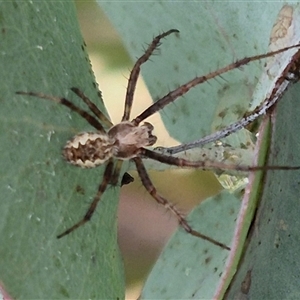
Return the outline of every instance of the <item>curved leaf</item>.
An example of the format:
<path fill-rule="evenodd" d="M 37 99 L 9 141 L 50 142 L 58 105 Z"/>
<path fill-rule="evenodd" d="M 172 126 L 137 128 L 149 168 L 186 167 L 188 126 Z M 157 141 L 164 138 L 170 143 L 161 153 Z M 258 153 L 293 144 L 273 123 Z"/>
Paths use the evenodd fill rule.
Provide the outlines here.
<path fill-rule="evenodd" d="M 129 2 L 107 3 L 98 1 L 118 30 L 134 60 L 143 53 L 141 44 L 150 42 L 154 35 L 176 27 L 180 32 L 179 37 L 170 36 L 163 40 L 157 55 L 142 67 L 144 78 L 155 102 L 170 91 L 197 76 L 204 75 L 228 64 L 235 60 L 267 52 L 271 29 L 283 2 L 262 3 L 200 2 L 189 1 L 172 3 L 164 1 L 160 2 Z M 239 119 L 247 111 L 255 85 L 263 70 L 264 62 L 255 62 L 227 73 L 216 79 L 198 86 L 173 103 L 164 108 L 161 112 L 163 120 L 170 134 L 181 142 L 186 142 L 198 139 L 214 131 L 221 126 L 225 126 Z M 214 245 L 209 245 L 205 242 L 197 241 L 183 232 L 178 232 L 165 249 L 149 278 L 142 294 L 143 299 L 160 298 L 167 299 L 197 297 L 202 298 L 212 298 L 218 283 L 218 275 L 210 282 L 204 280 L 206 274 L 214 275 L 216 269 L 220 278 L 224 268 L 226 255 L 221 251 L 216 254 Z M 226 201 L 219 201 L 217 207 L 212 205 L 200 219 L 197 210 L 201 210 L 201 206 L 191 215 L 189 220 L 193 227 L 197 228 L 213 219 L 223 221 Z M 235 215 L 217 229 L 210 225 L 205 233 L 214 238 L 219 236 L 228 237 L 229 242 L 234 226 L 229 225 L 237 218 L 239 203 L 235 202 L 234 209 Z M 248 131 L 242 130 L 225 141 L 239 147 L 249 141 Z M 211 259 L 211 264 L 205 262 L 207 257 Z M 262 18 L 262 12 L 268 16 Z M 219 264 L 214 260 L 220 258 Z M 216 210 L 221 213 L 215 215 Z"/>
<path fill-rule="evenodd" d="M 33 91 L 67 98 L 81 107 L 86 108 L 69 90 L 73 86 L 81 88 L 97 105 L 101 110 L 105 111 L 94 80 L 78 26 L 74 4 L 69 1 L 56 2 L 38 1 L 1 1 L 0 6 L 1 43 L 0 47 L 1 123 L 0 139 L 1 149 L 1 192 L 0 211 L 1 249 L 0 278 L 9 294 L 14 298 L 110 298 L 124 298 L 123 270 L 116 240 L 116 212 L 118 200 L 118 188 L 109 188 L 91 222 L 61 240 L 55 239 L 57 235 L 83 217 L 91 200 L 96 193 L 103 171 L 102 167 L 92 170 L 84 170 L 67 164 L 61 157 L 61 150 L 67 140 L 78 131 L 93 130 L 85 120 L 61 105 L 46 100 L 17 95 L 15 91 Z"/>
<path fill-rule="evenodd" d="M 263 192 L 260 198 L 261 202 L 255 220 L 253 230 L 249 236 L 249 243 L 240 266 L 228 294 L 228 300 L 237 297 L 247 297 L 254 299 L 270 298 L 275 299 L 294 299 L 299 297 L 299 283 L 298 279 L 299 267 L 299 216 L 298 212 L 299 200 L 299 171 L 279 172 L 269 171 L 266 175 Z M 300 90 L 298 83 L 289 89 L 276 109 L 272 134 L 272 140 L 268 165 L 283 165 L 300 166 L 299 152 L 300 153 L 298 134 L 299 130 L 299 96 Z"/>

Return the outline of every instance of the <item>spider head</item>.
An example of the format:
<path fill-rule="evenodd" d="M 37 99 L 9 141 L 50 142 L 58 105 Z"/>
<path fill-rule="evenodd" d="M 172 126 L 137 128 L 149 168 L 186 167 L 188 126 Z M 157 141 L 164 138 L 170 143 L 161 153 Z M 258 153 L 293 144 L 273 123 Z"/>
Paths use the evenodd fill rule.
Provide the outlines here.
<path fill-rule="evenodd" d="M 85 132 L 75 136 L 69 141 L 67 143 L 63 150 L 63 155 L 66 160 L 72 164 L 78 166 L 85 168 L 90 168 L 95 167 L 102 164 L 106 161 L 113 156 L 113 147 L 112 145 L 113 141 L 106 134 L 89 132 Z"/>
<path fill-rule="evenodd" d="M 140 126 L 137 126 L 128 121 L 124 121 L 114 126 L 108 131 L 108 135 L 111 140 L 114 140 L 113 147 L 114 157 L 125 160 L 132 158 L 138 155 L 139 151 L 142 147 L 154 145 L 158 138 L 152 134 L 153 129 L 154 129 L 153 125 L 147 122 Z"/>

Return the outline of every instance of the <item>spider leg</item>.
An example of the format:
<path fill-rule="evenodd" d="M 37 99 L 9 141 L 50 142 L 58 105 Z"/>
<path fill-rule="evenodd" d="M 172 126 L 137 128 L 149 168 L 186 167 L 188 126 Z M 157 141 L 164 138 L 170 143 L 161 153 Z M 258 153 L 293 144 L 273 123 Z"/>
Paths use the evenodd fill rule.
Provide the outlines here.
<path fill-rule="evenodd" d="M 107 185 L 110 183 L 111 177 L 113 173 L 113 160 L 111 159 L 106 166 L 106 167 L 101 184 L 99 185 L 97 193 L 92 202 L 88 210 L 82 219 L 71 227 L 60 234 L 56 237 L 59 239 L 70 233 L 78 228 L 83 225 L 90 220 L 95 211 L 98 204 L 102 195 L 106 189 Z"/>
<path fill-rule="evenodd" d="M 75 87 L 72 87 L 71 90 L 87 104 L 89 108 L 99 120 L 109 128 L 113 126 L 112 122 L 105 116 L 91 100 L 85 95 L 82 91 Z"/>
<path fill-rule="evenodd" d="M 261 106 L 257 107 L 252 113 L 246 116 L 222 129 L 195 141 L 167 148 L 159 147 L 155 148 L 155 150 L 164 151 L 171 155 L 185 151 L 193 148 L 200 147 L 209 143 L 219 140 L 228 136 L 241 129 L 246 127 L 247 125 L 251 123 L 259 117 L 263 115 L 280 99 L 283 94 L 281 89 L 276 89 L 264 102 Z"/>
<path fill-rule="evenodd" d="M 210 143 L 221 139 L 245 127 L 259 117 L 266 114 L 268 110 L 280 100 L 284 93 L 287 88 L 289 87 L 290 83 L 294 83 L 298 81 L 299 77 L 296 70 L 295 74 L 295 68 L 297 68 L 297 63 L 294 62 L 286 67 L 282 74 L 287 74 L 280 77 L 276 82 L 272 91 L 263 102 L 262 104 L 256 107 L 253 111 L 236 122 L 233 123 L 222 129 L 195 141 L 168 148 L 158 147 L 157 151 L 164 151 L 172 155 L 184 151 Z M 291 81 L 286 77 L 290 76 L 294 79 Z M 299 56 L 298 52 L 297 54 Z"/>
<path fill-rule="evenodd" d="M 216 77 L 233 69 L 238 68 L 249 63 L 253 61 L 258 60 L 272 56 L 288 50 L 292 48 L 300 47 L 300 44 L 295 45 L 283 48 L 276 51 L 265 53 L 267 54 L 258 55 L 250 57 L 246 57 L 242 59 L 228 65 L 220 69 L 210 73 L 204 76 L 197 77 L 183 85 L 172 91 L 154 103 L 132 121 L 133 124 L 137 126 L 139 123 L 160 110 L 170 103 L 175 101 L 176 99 L 185 94 L 192 88 L 200 84 Z"/>
<path fill-rule="evenodd" d="M 122 167 L 123 163 L 123 161 L 121 160 L 117 160 L 117 161 L 115 165 L 114 171 L 110 181 L 111 185 L 116 186 L 118 182 L 120 171 Z M 122 181 L 121 184 L 122 186 L 123 179 L 122 177 Z M 130 181 L 129 182 L 129 183 L 133 181 L 132 180 Z M 125 176 L 126 172 L 124 175 Z M 132 178 L 130 175 L 129 176 Z"/>
<path fill-rule="evenodd" d="M 172 33 L 178 33 L 179 31 L 175 29 L 172 29 L 159 35 L 155 37 L 145 52 L 136 62 L 131 72 L 129 77 L 126 95 L 124 111 L 124 114 L 122 118 L 122 121 L 128 121 L 130 117 L 131 107 L 132 109 L 133 98 L 135 90 L 138 77 L 140 72 L 140 68 L 142 64 L 146 62 L 152 54 L 155 49 L 160 45 L 160 40 L 165 37 L 171 34 Z"/>
<path fill-rule="evenodd" d="M 103 127 L 96 118 L 91 115 L 87 112 L 78 107 L 71 102 L 65 98 L 61 98 L 48 95 L 46 95 L 42 93 L 29 92 L 17 91 L 16 94 L 21 95 L 26 95 L 44 99 L 50 100 L 63 105 L 67 107 L 73 111 L 77 113 L 85 119 L 89 124 L 95 128 L 100 132 L 106 134 L 106 133 Z"/>
<path fill-rule="evenodd" d="M 162 154 L 145 148 L 141 148 L 140 155 L 166 164 L 171 165 L 182 167 L 193 168 L 200 168 L 205 170 L 214 169 L 229 170 L 233 170 L 245 172 L 255 171 L 278 170 L 296 170 L 300 169 L 300 166 L 250 166 L 242 165 L 226 164 L 221 162 L 217 162 L 208 160 L 198 161 L 192 161 L 185 159 Z"/>
<path fill-rule="evenodd" d="M 156 190 L 150 178 L 149 177 L 141 158 L 139 157 L 138 157 L 133 158 L 133 159 L 136 165 L 137 170 L 143 184 L 146 189 L 149 193 L 158 203 L 163 205 L 166 209 L 170 210 L 177 218 L 180 225 L 181 226 L 182 226 L 185 231 L 194 236 L 201 238 L 214 244 L 224 249 L 229 250 L 231 249 L 228 246 L 213 239 L 192 229 L 190 226 L 178 210 L 166 199 L 159 194 Z"/>

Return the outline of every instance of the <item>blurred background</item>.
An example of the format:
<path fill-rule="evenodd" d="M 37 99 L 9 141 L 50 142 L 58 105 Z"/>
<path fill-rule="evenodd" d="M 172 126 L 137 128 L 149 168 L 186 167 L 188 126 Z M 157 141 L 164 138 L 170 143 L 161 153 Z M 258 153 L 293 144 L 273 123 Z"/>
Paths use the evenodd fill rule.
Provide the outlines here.
<path fill-rule="evenodd" d="M 166 243 L 178 225 L 176 218 L 162 207 L 156 203 L 154 199 L 149 196 L 139 180 L 136 172 L 129 172 L 136 180 L 132 183 L 122 187 L 120 200 L 118 221 L 119 225 L 119 243 L 124 261 L 127 284 L 126 299 L 135 299 L 139 296 L 140 290 L 146 277 Z M 128 76 L 133 64 L 122 44 L 121 39 L 95 1 L 76 1 L 77 10 L 82 33 L 86 43 L 93 69 L 103 97 L 104 102 L 113 123 L 119 123 L 122 116 Z M 151 171 L 150 175 L 158 191 L 185 213 L 189 212 L 193 207 L 207 197 L 217 194 L 222 188 L 213 173 L 200 171 L 186 170 L 169 170 L 162 172 Z M 142 79 L 140 79 L 136 91 L 132 113 L 133 117 L 152 104 L 152 100 Z M 155 115 L 146 120 L 155 126 L 154 134 L 158 136 L 157 146 L 171 146 L 177 144 L 176 140 L 169 136 L 158 114 Z M 145 44 L 141 45 L 141 49 L 151 41 L 145 40 Z M 151 62 L 155 64 L 155 58 Z M 152 32 L 153 36 L 158 33 Z"/>

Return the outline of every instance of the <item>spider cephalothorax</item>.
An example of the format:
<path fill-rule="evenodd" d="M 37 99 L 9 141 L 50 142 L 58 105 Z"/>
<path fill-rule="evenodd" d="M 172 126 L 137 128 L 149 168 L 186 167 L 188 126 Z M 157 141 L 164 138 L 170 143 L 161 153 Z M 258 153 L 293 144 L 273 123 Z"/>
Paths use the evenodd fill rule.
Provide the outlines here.
<path fill-rule="evenodd" d="M 129 159 L 135 157 L 140 152 L 141 148 L 154 145 L 157 141 L 157 137 L 152 134 L 153 129 L 154 129 L 153 125 L 147 122 L 140 126 L 137 126 L 131 123 L 133 122 L 124 121 L 114 126 L 108 131 L 108 135 L 113 142 L 113 154 L 116 158 L 123 159 Z"/>
<path fill-rule="evenodd" d="M 193 87 L 210 79 L 214 78 L 228 71 L 246 64 L 252 61 L 274 55 L 296 46 L 289 47 L 265 54 L 242 59 L 212 73 L 193 79 L 167 94 L 149 107 L 130 122 L 130 115 L 134 93 L 141 65 L 147 61 L 155 49 L 159 46 L 161 39 L 173 33 L 178 33 L 178 30 L 172 29 L 155 37 L 144 53 L 136 62 L 130 74 L 125 101 L 124 115 L 120 123 L 115 126 L 79 88 L 70 88 L 88 107 L 90 112 L 86 111 L 75 105 L 67 99 L 34 92 L 17 92 L 17 94 L 27 95 L 50 100 L 68 107 L 82 117 L 98 131 L 94 132 L 86 132 L 78 134 L 68 141 L 63 151 L 63 155 L 67 161 L 77 166 L 89 168 L 104 164 L 105 168 L 102 181 L 93 200 L 83 218 L 58 236 L 60 238 L 70 233 L 90 220 L 96 209 L 98 203 L 109 184 L 113 185 L 117 184 L 123 160 L 131 160 L 135 165 L 144 187 L 158 203 L 162 204 L 174 214 L 185 231 L 194 236 L 202 238 L 216 245 L 228 250 L 228 246 L 192 229 L 186 220 L 174 205 L 157 192 L 142 161 L 143 158 L 153 159 L 163 163 L 182 167 L 212 169 L 231 169 L 245 171 L 251 171 L 269 169 L 296 169 L 300 167 L 282 167 L 274 166 L 262 167 L 256 166 L 252 167 L 239 165 L 227 165 L 223 163 L 205 160 L 199 161 L 192 161 L 159 153 L 144 147 L 153 145 L 157 139 L 152 133 L 154 127 L 149 123 L 139 124 L 144 120 L 188 92 Z M 103 126 L 110 129 L 106 132 Z M 131 182 L 127 178 L 124 182 Z"/>

